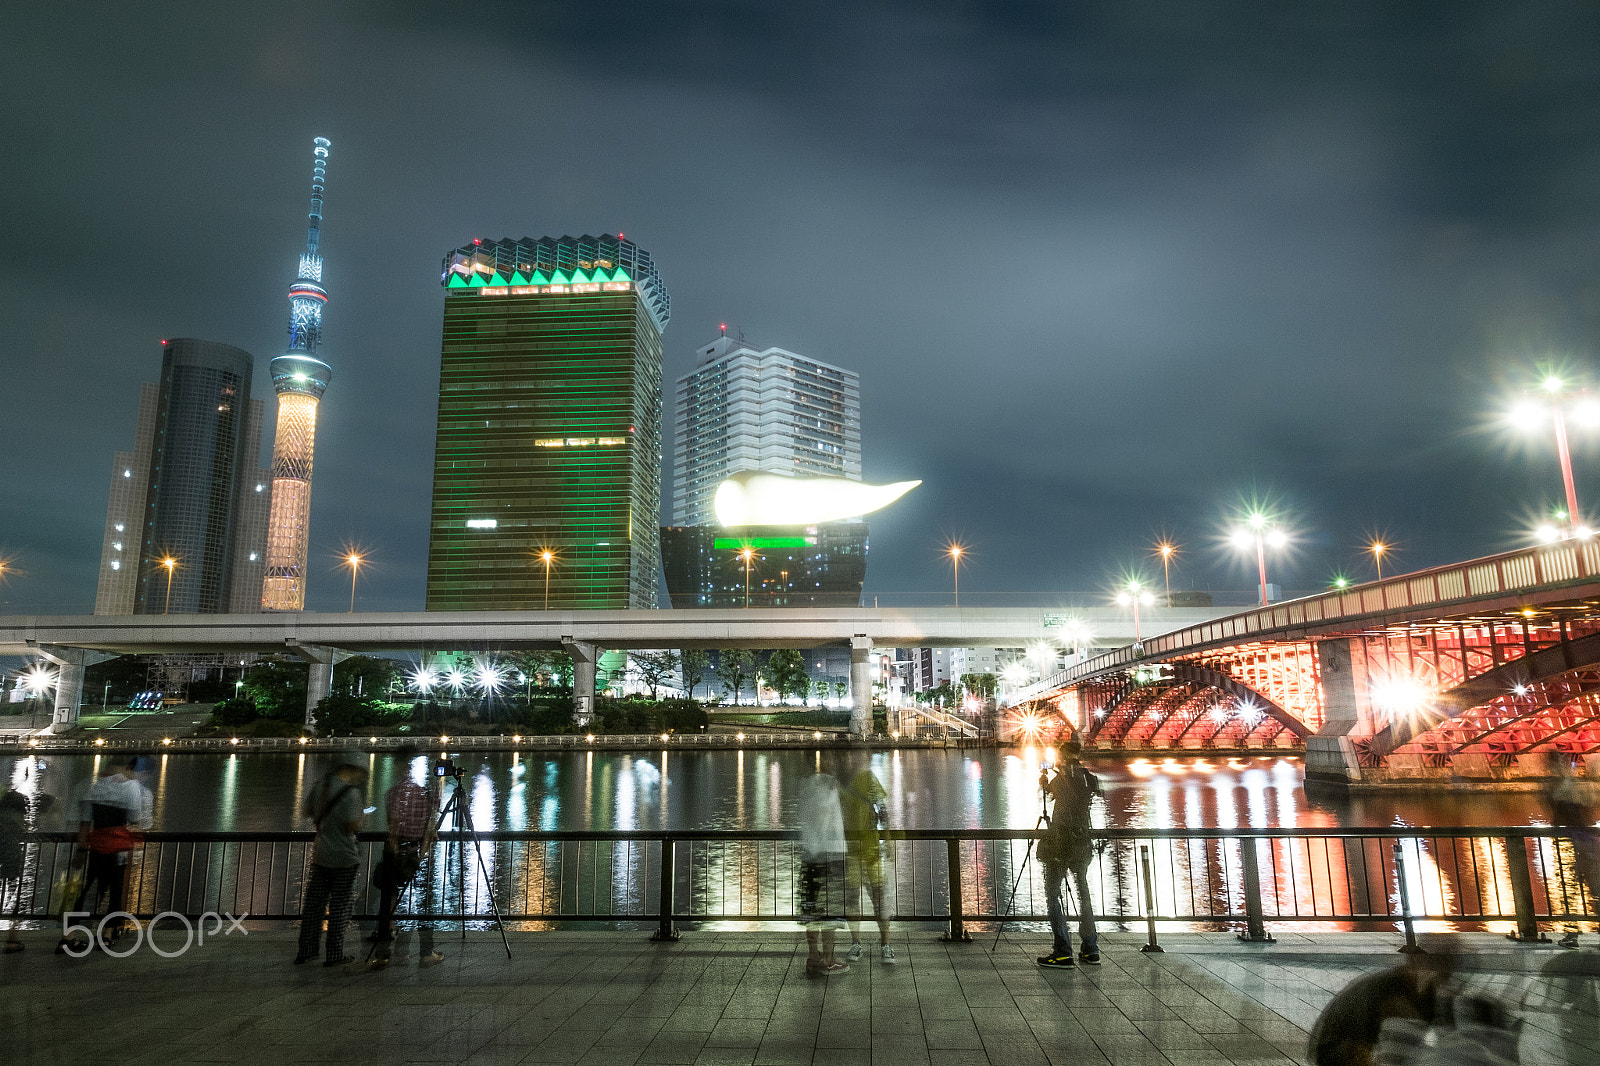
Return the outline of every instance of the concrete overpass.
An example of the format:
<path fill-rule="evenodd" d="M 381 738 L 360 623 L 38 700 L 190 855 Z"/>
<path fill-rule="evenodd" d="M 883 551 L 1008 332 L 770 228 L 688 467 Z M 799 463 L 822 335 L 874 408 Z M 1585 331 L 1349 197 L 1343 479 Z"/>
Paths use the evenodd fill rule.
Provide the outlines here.
<path fill-rule="evenodd" d="M 1121 608 L 760 608 L 754 609 L 395 613 L 0 617 L 0 655 L 36 655 L 60 667 L 52 729 L 63 732 L 76 724 L 85 667 L 122 654 L 279 653 L 309 662 L 307 724 L 314 727 L 315 705 L 331 691 L 333 665 L 355 653 L 429 653 L 443 650 L 489 653 L 541 650 L 565 650 L 574 660 L 575 715 L 581 723 L 592 714 L 596 661 L 601 650 L 716 648 L 775 649 L 847 645 L 852 649 L 851 692 L 870 693 L 873 647 L 1023 647 L 1045 639 L 1070 644 L 1069 623 L 1081 625 L 1093 643 L 1114 646 L 1133 639 L 1131 613 Z M 1209 608 L 1142 608 L 1140 634 L 1146 637 L 1195 626 L 1227 612 Z M 869 700 L 856 698 L 851 729 L 864 733 L 870 724 Z"/>

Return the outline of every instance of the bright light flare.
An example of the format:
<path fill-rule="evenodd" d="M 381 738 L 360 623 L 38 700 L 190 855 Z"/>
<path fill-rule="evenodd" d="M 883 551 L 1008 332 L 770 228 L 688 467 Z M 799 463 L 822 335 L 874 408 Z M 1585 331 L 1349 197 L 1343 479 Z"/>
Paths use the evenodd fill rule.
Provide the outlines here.
<path fill-rule="evenodd" d="M 493 664 L 483 663 L 477 666 L 474 679 L 476 686 L 486 695 L 493 695 L 498 694 L 504 679 L 502 670 Z"/>
<path fill-rule="evenodd" d="M 1553 543 L 1561 539 L 1562 535 L 1559 529 L 1552 525 L 1546 524 L 1540 526 L 1534 531 L 1534 535 L 1537 541 L 1541 543 Z"/>
<path fill-rule="evenodd" d="M 1561 392 L 1565 384 L 1559 376 L 1551 375 L 1545 378 L 1541 384 L 1544 390 L 1553 394 Z"/>
<path fill-rule="evenodd" d="M 20 675 L 23 689 L 35 697 L 42 697 L 57 686 L 58 676 L 57 672 L 41 665 L 35 665 Z"/>
<path fill-rule="evenodd" d="M 1018 718 L 1017 725 L 1018 730 L 1032 739 L 1036 738 L 1041 731 L 1044 723 L 1040 716 L 1033 712 L 1025 712 Z"/>
<path fill-rule="evenodd" d="M 1014 688 L 1024 686 L 1034 677 L 1034 672 L 1027 663 L 1017 660 L 1008 664 L 1002 669 L 1000 677 L 1003 682 Z"/>
<path fill-rule="evenodd" d="M 411 673 L 409 680 L 412 687 L 422 694 L 427 694 L 438 681 L 438 676 L 435 671 L 425 667 L 419 667 Z"/>
<path fill-rule="evenodd" d="M 449 670 L 445 675 L 445 679 L 453 691 L 459 693 L 466 686 L 468 679 L 466 673 L 458 669 Z"/>
<path fill-rule="evenodd" d="M 1412 678 L 1401 675 L 1392 675 L 1375 681 L 1370 685 L 1369 695 L 1372 704 L 1392 716 L 1412 715 L 1426 707 L 1433 695 L 1426 686 Z"/>

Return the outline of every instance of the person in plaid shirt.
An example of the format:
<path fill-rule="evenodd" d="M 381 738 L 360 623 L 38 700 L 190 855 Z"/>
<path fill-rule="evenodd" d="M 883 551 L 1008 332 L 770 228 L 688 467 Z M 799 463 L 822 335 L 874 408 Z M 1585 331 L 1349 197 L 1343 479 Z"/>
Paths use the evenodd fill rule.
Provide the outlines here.
<path fill-rule="evenodd" d="M 418 753 L 414 746 L 407 745 L 397 751 L 398 781 L 387 791 L 385 802 L 387 829 L 384 853 L 376 880 L 381 893 L 373 966 L 380 967 L 390 964 L 394 939 L 393 917 L 400 895 L 416 881 L 426 857 L 430 856 L 437 828 L 438 804 L 431 788 L 417 783 L 410 774 L 411 765 Z M 445 955 L 434 950 L 432 927 L 424 922 L 418 922 L 419 966 L 429 966 L 442 961 Z M 421 913 L 431 909 L 431 869 L 423 879 Z"/>

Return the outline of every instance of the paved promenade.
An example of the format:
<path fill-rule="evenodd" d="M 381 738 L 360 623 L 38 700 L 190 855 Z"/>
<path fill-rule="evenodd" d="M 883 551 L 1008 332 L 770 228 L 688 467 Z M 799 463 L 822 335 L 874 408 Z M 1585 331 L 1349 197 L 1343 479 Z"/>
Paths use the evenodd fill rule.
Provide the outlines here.
<path fill-rule="evenodd" d="M 1277 946 L 1240 945 L 1229 933 L 1165 937 L 1166 954 L 1141 955 L 1135 934 L 1105 935 L 1103 967 L 1043 971 L 1032 961 L 1046 941 L 1022 936 L 947 946 L 925 929 L 896 935 L 898 966 L 863 961 L 836 978 L 808 978 L 797 933 L 689 933 L 676 944 L 654 944 L 636 933 L 517 933 L 509 963 L 495 934 L 441 935 L 446 963 L 420 971 L 413 961 L 381 971 L 291 965 L 293 933 L 282 931 L 218 938 L 168 961 L 143 948 L 126 960 L 54 957 L 47 933 L 28 933 L 28 951 L 0 959 L 0 1062 L 54 1063 L 317 1062 L 759 1066 L 1058 1066 L 1304 1063 L 1308 1028 L 1333 993 L 1354 977 L 1397 964 L 1397 936 L 1370 934 L 1282 935 Z M 1553 982 L 1538 972 L 1556 959 L 1600 971 L 1600 952 L 1524 948 L 1483 934 L 1465 938 L 1475 953 L 1471 983 L 1497 992 L 1523 1010 L 1522 1063 L 1600 1062 L 1600 1021 L 1593 1003 L 1598 977 Z M 175 949 L 181 933 L 163 932 L 162 948 Z"/>

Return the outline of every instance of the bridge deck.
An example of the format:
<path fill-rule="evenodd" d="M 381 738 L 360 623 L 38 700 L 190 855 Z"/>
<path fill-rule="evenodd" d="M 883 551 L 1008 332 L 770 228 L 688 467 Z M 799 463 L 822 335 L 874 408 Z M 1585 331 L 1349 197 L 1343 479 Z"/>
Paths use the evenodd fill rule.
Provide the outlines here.
<path fill-rule="evenodd" d="M 603 1066 L 666 1063 L 718 1066 L 1064 1066 L 1304 1063 L 1308 1028 L 1335 991 L 1355 977 L 1397 964 L 1394 934 L 1283 935 L 1277 946 L 1241 945 L 1227 933 L 1168 935 L 1165 955 L 1142 955 L 1132 933 L 1103 936 L 1103 967 L 1043 972 L 1032 960 L 1046 943 L 1025 935 L 950 947 L 924 934 L 896 935 L 898 966 L 861 963 L 832 979 L 807 978 L 797 933 L 692 933 L 676 944 L 657 945 L 634 933 L 514 934 L 509 963 L 495 935 L 440 936 L 447 962 L 423 971 L 410 964 L 379 972 L 291 965 L 293 933 L 275 932 L 215 939 L 169 961 L 143 948 L 126 959 L 57 957 L 46 934 L 28 934 L 28 951 L 0 957 L 0 984 L 27 994 L 0 997 L 0 1039 L 7 1062 L 219 1063 L 549 1063 Z M 1600 1020 L 1594 1013 L 1595 976 L 1553 984 L 1538 971 L 1554 959 L 1600 958 L 1510 945 L 1502 937 L 1468 936 L 1478 970 L 1469 980 L 1510 999 L 1526 1013 L 1521 1062 L 1593 1062 L 1600 1053 Z M 1557 1013 L 1578 984 L 1580 1006 Z"/>

